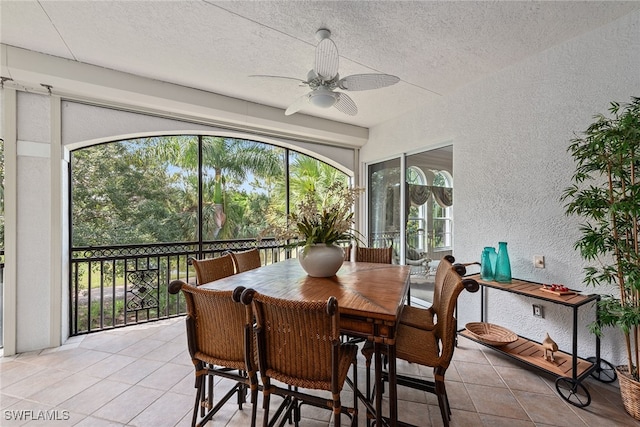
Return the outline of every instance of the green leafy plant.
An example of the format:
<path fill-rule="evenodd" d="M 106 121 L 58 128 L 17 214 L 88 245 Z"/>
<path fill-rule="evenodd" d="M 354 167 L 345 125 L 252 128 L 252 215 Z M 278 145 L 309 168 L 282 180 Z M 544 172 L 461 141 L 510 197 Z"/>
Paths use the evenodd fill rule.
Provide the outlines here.
<path fill-rule="evenodd" d="M 582 136 L 574 139 L 568 149 L 577 165 L 572 177 L 573 185 L 565 189 L 561 200 L 568 202 L 565 207 L 566 215 L 579 215 L 584 221 L 580 226 L 581 237 L 574 246 L 591 265 L 585 268 L 584 284 L 595 286 L 607 286 L 618 289 L 617 295 L 604 295 L 598 305 L 598 320 L 590 325 L 591 332 L 601 336 L 605 327 L 618 327 L 623 334 L 626 343 L 628 372 L 638 381 L 640 306 L 640 257 L 639 242 L 640 220 L 640 98 L 633 97 L 630 104 L 611 103 L 609 110 L 612 116 L 596 115 L 594 123 L 589 126 Z"/>
<path fill-rule="evenodd" d="M 287 218 L 278 217 L 277 212 L 269 215 L 270 226 L 261 233 L 261 237 L 273 235 L 279 240 L 293 241 L 287 247 L 295 247 L 302 246 L 306 248 L 314 244 L 323 243 L 329 245 L 339 242 L 350 241 L 354 240 L 359 241 L 359 234 L 354 228 L 354 217 L 353 206 L 363 189 L 345 187 L 341 182 L 336 182 L 320 195 L 314 188 L 304 194 L 301 201 L 296 207 L 295 211 L 290 213 Z"/>

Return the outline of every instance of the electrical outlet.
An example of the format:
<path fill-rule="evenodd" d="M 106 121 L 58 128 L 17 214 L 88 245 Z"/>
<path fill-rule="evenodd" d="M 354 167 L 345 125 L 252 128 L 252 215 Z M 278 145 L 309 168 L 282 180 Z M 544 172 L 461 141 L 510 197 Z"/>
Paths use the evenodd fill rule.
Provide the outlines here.
<path fill-rule="evenodd" d="M 533 304 L 533 315 L 536 317 L 544 318 L 542 306 L 538 304 Z"/>
<path fill-rule="evenodd" d="M 545 265 L 544 256 L 539 255 L 535 255 L 533 260 L 535 269 L 536 268 L 545 268 Z"/>

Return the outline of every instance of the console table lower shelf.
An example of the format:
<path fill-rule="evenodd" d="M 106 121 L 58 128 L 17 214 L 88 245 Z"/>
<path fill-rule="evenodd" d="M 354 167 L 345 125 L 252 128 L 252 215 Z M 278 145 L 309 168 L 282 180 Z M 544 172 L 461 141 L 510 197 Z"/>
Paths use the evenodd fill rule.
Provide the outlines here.
<path fill-rule="evenodd" d="M 557 377 L 555 383 L 556 389 L 563 399 L 577 407 L 584 407 L 589 405 L 591 401 L 590 392 L 580 383 L 589 375 L 603 382 L 609 382 L 615 380 L 615 371 L 613 366 L 601 358 L 598 364 L 595 356 L 585 359 L 560 351 L 553 352 L 554 361 L 549 360 L 544 357 L 544 350 L 541 344 L 523 337 L 519 336 L 517 340 L 511 343 L 499 346 L 491 345 L 477 339 L 464 328 L 457 333 L 464 337 L 531 366 Z M 576 365 L 575 373 L 573 369 L 574 356 Z"/>

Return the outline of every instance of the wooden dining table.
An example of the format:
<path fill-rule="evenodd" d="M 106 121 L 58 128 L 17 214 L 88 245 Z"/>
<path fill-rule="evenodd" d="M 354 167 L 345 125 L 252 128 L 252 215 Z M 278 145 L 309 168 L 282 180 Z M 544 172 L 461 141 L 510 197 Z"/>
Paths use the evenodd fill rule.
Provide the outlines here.
<path fill-rule="evenodd" d="M 410 266 L 359 262 L 345 262 L 334 277 L 322 278 L 308 276 L 296 259 L 289 259 L 201 285 L 206 288 L 228 290 L 232 290 L 239 286 L 250 287 L 263 294 L 274 297 L 294 300 L 325 301 L 332 296 L 337 297 L 340 316 L 340 331 L 345 335 L 364 338 L 374 343 L 375 398 L 373 404 L 358 390 L 354 390 L 367 408 L 368 415 L 375 416 L 377 426 L 388 424 L 395 427 L 398 421 L 397 408 L 395 333 L 410 285 Z M 382 352 L 384 345 L 388 356 L 389 396 L 389 417 L 382 417 Z"/>

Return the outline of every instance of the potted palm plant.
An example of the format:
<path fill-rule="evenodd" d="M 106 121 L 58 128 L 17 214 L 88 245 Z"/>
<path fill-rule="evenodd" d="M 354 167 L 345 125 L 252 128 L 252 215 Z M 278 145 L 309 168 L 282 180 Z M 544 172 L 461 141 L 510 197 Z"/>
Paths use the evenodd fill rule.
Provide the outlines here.
<path fill-rule="evenodd" d="M 640 240 L 640 98 L 634 97 L 629 104 L 610 103 L 609 111 L 611 116 L 597 115 L 594 121 L 581 136 L 574 139 L 568 149 L 576 164 L 571 186 L 565 189 L 562 196 L 567 214 L 580 216 L 583 221 L 580 227 L 581 237 L 575 244 L 575 248 L 590 265 L 585 270 L 584 284 L 608 288 L 612 295 L 603 295 L 598 305 L 598 319 L 590 325 L 591 331 L 601 337 L 606 327 L 617 327 L 621 332 L 626 345 L 626 364 L 616 368 L 620 382 L 621 395 L 626 411 L 636 419 L 640 419 L 640 379 L 638 370 L 640 354 Z"/>

